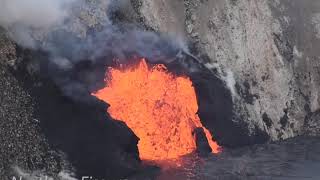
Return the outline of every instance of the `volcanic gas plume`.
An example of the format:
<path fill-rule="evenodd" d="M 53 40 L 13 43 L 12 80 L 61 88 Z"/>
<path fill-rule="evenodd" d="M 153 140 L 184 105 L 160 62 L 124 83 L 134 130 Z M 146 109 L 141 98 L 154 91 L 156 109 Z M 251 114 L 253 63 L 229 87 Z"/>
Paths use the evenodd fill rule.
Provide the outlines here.
<path fill-rule="evenodd" d="M 117 69 L 109 68 L 106 77 L 106 86 L 102 89 L 92 95 L 110 104 L 108 111 L 113 118 L 123 121 L 127 124 L 140 139 L 138 146 L 140 158 L 144 160 L 162 160 L 176 158 L 193 152 L 196 148 L 195 138 L 193 134 L 193 130 L 199 127 L 203 128 L 213 153 L 219 152 L 219 146 L 213 139 L 210 133 L 202 124 L 197 114 L 198 106 L 195 91 L 189 78 L 176 76 L 168 72 L 167 68 L 163 65 L 159 64 L 149 68 L 145 60 L 143 58 L 137 66 Z"/>

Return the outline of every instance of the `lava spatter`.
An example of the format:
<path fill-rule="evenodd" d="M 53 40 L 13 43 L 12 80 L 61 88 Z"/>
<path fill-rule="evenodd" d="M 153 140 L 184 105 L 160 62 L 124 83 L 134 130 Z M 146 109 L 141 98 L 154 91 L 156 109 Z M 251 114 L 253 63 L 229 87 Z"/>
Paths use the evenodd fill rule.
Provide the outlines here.
<path fill-rule="evenodd" d="M 213 139 L 210 133 L 202 124 L 197 114 L 198 106 L 195 91 L 191 81 L 188 77 L 178 77 L 169 72 L 163 64 L 154 65 L 151 69 L 143 58 L 136 67 L 117 69 L 109 68 L 106 77 L 106 86 L 102 89 L 92 94 L 111 105 L 107 110 L 114 119 L 118 119 L 125 122 L 130 129 L 140 138 L 138 145 L 140 158 L 144 160 L 163 160 L 176 158 L 193 152 L 196 148 L 196 143 L 192 131 L 199 126 L 203 128 L 213 153 L 219 152 L 219 146 Z"/>

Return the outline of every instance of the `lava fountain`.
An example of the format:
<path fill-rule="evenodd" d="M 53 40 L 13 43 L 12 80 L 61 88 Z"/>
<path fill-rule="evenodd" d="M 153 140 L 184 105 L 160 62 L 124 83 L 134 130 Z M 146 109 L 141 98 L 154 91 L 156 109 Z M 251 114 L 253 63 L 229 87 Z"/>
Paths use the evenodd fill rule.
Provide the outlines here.
<path fill-rule="evenodd" d="M 219 146 L 213 139 L 210 133 L 202 124 L 199 117 L 196 113 L 198 109 L 196 94 L 191 81 L 188 77 L 179 77 L 168 72 L 167 68 L 162 63 L 149 68 L 145 60 L 142 59 L 137 66 L 117 69 L 109 68 L 106 77 L 106 86 L 92 95 L 110 104 L 110 106 L 107 110 L 114 119 L 118 119 L 125 122 L 127 125 L 139 138 L 138 147 L 141 160 L 160 160 L 173 159 L 190 153 L 196 150 L 196 141 L 193 132 L 194 128 L 202 127 L 213 153 L 219 152 Z"/>

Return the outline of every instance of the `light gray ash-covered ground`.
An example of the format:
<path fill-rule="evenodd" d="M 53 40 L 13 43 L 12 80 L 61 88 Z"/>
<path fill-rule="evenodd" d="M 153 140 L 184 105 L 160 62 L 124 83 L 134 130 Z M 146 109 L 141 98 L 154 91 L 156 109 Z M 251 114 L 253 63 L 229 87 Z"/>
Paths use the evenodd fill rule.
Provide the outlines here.
<path fill-rule="evenodd" d="M 86 173 L 113 178 L 128 177 L 135 179 L 271 179 L 279 180 L 294 179 L 320 179 L 320 141 L 318 137 L 320 133 L 320 64 L 318 48 L 320 44 L 320 2 L 311 0 L 263 0 L 259 1 L 243 0 L 127 0 L 116 1 L 95 0 L 82 0 L 80 4 L 74 6 L 68 23 L 48 29 L 32 31 L 28 28 L 24 32 L 31 33 L 32 42 L 15 35 L 11 30 L 19 30 L 20 26 L 10 26 L 0 30 L 0 179 L 8 178 L 13 175 L 23 175 L 32 179 L 38 176 L 48 175 L 57 179 L 68 179 L 68 176 L 78 177 Z M 50 61 L 57 66 L 63 66 L 64 70 L 70 68 L 71 64 L 80 62 L 79 57 L 92 60 L 83 50 L 88 47 L 88 53 L 98 49 L 122 57 L 125 53 L 135 51 L 149 57 L 155 56 L 148 51 L 154 47 L 159 47 L 165 56 L 171 56 L 171 50 L 177 48 L 187 49 L 209 69 L 217 73 L 231 96 L 232 106 L 224 107 L 231 113 L 213 121 L 205 120 L 204 124 L 212 131 L 219 142 L 227 147 L 219 156 L 212 156 L 196 161 L 191 158 L 192 163 L 180 169 L 172 169 L 160 171 L 156 168 L 149 167 L 144 170 L 137 157 L 136 136 L 121 123 L 112 121 L 102 112 L 103 104 L 78 101 L 84 91 L 73 91 L 73 86 L 65 86 L 65 82 L 75 83 L 81 89 L 81 83 L 72 79 L 64 79 L 65 74 L 41 78 L 37 77 L 43 62 Z M 106 44 L 101 43 L 105 34 L 99 34 L 99 39 L 81 46 L 81 42 L 93 33 L 101 31 L 107 23 L 115 24 L 121 28 L 111 28 L 106 31 L 111 36 L 106 36 Z M 172 49 L 164 41 L 163 46 L 157 46 L 158 34 L 170 33 L 175 44 Z M 154 46 L 144 46 L 140 36 L 149 37 L 156 42 Z M 120 36 L 117 30 L 129 29 L 137 26 L 142 29 Z M 101 61 L 101 51 L 96 51 L 92 62 Z M 204 109 L 204 119 L 211 119 Z M 90 71 L 78 76 L 92 75 Z M 46 50 L 55 55 L 49 58 Z M 147 31 L 157 33 L 144 36 Z M 83 81 L 91 82 L 90 76 Z M 96 121 L 90 120 L 97 115 Z M 105 49 L 96 46 L 111 47 Z M 254 143 L 266 143 L 258 146 Z M 121 46 L 126 43 L 130 45 Z"/>

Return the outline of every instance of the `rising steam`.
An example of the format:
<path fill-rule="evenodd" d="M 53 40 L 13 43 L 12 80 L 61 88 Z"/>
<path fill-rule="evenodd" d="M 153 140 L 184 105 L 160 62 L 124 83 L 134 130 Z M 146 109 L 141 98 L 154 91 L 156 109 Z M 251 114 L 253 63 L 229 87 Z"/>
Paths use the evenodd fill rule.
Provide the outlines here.
<path fill-rule="evenodd" d="M 18 0 L 1 0 L 0 15 L 0 26 L 6 28 L 14 40 L 19 44 L 25 47 L 45 50 L 51 53 L 52 57 L 59 57 L 59 59 L 68 59 L 72 61 L 76 59 L 93 58 L 112 52 L 112 55 L 119 59 L 122 59 L 129 55 L 134 53 L 149 58 L 156 59 L 174 52 L 183 46 L 181 41 L 171 41 L 172 37 L 162 36 L 153 32 L 147 32 L 138 28 L 133 25 L 125 25 L 121 24 L 121 28 L 109 21 L 108 12 L 111 3 L 107 0 L 85 1 L 87 0 L 26 0 L 22 1 Z M 100 30 L 88 32 L 89 29 L 95 29 L 96 24 L 100 26 Z M 88 16 L 81 16 L 86 13 Z"/>
<path fill-rule="evenodd" d="M 32 36 L 32 32 L 36 30 L 46 31 L 49 29 L 62 24 L 68 15 L 68 9 L 75 0 L 17 0 L 1 0 L 0 13 L 0 25 L 5 28 L 9 30 L 13 39 L 22 45 L 28 47 L 34 47 L 35 45 L 34 39 Z"/>
<path fill-rule="evenodd" d="M 68 95 L 76 98 L 81 97 L 92 89 L 90 84 L 97 84 L 95 79 L 85 83 L 78 79 L 65 74 L 68 73 L 74 74 L 79 72 L 75 67 L 80 62 L 86 61 L 95 64 L 105 65 L 116 59 L 123 62 L 131 59 L 130 56 L 138 56 L 146 58 L 153 61 L 172 61 L 182 49 L 185 49 L 182 43 L 175 38 L 149 31 L 145 31 L 132 24 L 115 24 L 109 17 L 110 11 L 114 11 L 116 1 L 102 0 L 15 0 L 1 0 L 0 15 L 0 25 L 6 29 L 13 40 L 23 47 L 46 52 L 49 58 L 41 61 L 47 61 L 48 65 L 45 71 L 61 88 Z M 91 77 L 89 74 L 85 77 Z"/>

